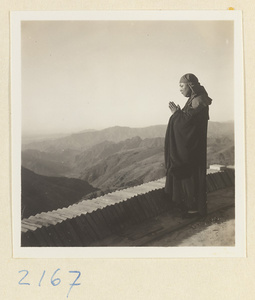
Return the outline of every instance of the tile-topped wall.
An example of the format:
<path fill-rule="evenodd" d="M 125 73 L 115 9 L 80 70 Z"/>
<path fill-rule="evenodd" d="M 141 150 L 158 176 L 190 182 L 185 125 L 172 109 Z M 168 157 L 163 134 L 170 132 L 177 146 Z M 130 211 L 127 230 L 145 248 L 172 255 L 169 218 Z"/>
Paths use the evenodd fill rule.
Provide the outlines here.
<path fill-rule="evenodd" d="M 158 180 L 107 194 L 103 196 L 89 200 L 84 200 L 68 207 L 52 211 L 45 213 L 41 213 L 22 220 L 21 225 L 21 240 L 22 246 L 37 246 L 50 247 L 77 246 L 87 246 L 114 233 L 119 233 L 128 226 L 140 223 L 147 219 L 154 217 L 172 208 L 164 192 L 165 177 Z M 234 170 L 227 169 L 221 172 L 207 174 L 207 189 L 208 193 L 234 185 Z"/>

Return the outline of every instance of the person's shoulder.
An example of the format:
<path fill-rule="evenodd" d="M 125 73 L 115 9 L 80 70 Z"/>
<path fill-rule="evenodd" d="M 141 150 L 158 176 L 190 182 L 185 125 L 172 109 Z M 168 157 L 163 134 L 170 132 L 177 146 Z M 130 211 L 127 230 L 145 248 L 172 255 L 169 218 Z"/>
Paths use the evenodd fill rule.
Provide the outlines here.
<path fill-rule="evenodd" d="M 205 94 L 203 94 L 201 95 L 195 96 L 192 100 L 192 106 L 193 108 L 197 108 L 199 106 L 206 106 L 210 105 L 212 100 Z"/>
<path fill-rule="evenodd" d="M 192 100 L 192 108 L 197 108 L 197 107 L 202 105 L 203 107 L 205 102 L 203 101 L 204 99 L 203 95 L 198 95 L 200 96 L 195 96 Z"/>

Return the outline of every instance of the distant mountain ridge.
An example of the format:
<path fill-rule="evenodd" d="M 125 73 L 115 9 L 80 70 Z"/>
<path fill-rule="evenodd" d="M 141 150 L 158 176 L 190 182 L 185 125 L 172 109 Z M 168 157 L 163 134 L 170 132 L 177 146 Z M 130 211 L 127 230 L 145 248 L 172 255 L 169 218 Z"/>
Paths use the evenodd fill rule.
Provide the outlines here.
<path fill-rule="evenodd" d="M 22 151 L 22 165 L 36 173 L 47 176 L 63 176 L 84 179 L 94 186 L 106 190 L 110 190 L 138 184 L 157 179 L 165 175 L 164 164 L 164 140 L 166 125 L 159 125 L 143 128 L 113 127 L 101 131 L 91 132 L 85 132 L 59 139 L 25 145 L 36 148 Z M 208 130 L 207 163 L 212 164 L 218 163 L 225 164 L 234 164 L 234 123 L 225 123 L 209 122 Z"/>
<path fill-rule="evenodd" d="M 74 134 L 64 137 L 53 140 L 52 139 L 43 141 L 26 144 L 22 146 L 22 150 L 30 149 L 34 149 L 47 152 L 58 152 L 64 149 L 70 149 L 74 150 L 83 151 L 95 145 L 105 141 L 109 141 L 117 143 L 133 137 L 138 136 L 143 139 L 147 138 L 162 137 L 165 135 L 166 125 L 156 125 L 152 126 L 143 128 L 134 128 L 117 126 L 105 129 L 99 131 L 87 132 L 83 132 Z"/>
<path fill-rule="evenodd" d="M 157 125 L 141 128 L 136 128 L 116 126 L 96 131 L 92 131 L 92 130 L 69 135 L 60 138 L 41 141 L 37 141 L 23 145 L 22 150 L 30 149 L 34 149 L 47 152 L 58 152 L 63 150 L 70 149 L 79 151 L 83 151 L 95 145 L 105 141 L 109 141 L 117 143 L 131 138 L 137 136 L 143 139 L 161 137 L 165 137 L 165 135 L 167 124 L 163 125 Z M 229 122 L 223 123 L 208 121 L 208 136 L 234 136 L 234 122 Z"/>

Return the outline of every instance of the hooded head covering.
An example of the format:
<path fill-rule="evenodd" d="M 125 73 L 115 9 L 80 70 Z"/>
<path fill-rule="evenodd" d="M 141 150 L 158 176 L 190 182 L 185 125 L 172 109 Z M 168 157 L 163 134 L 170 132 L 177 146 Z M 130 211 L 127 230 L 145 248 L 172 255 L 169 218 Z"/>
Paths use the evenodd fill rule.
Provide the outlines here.
<path fill-rule="evenodd" d="M 199 95 L 205 93 L 207 94 L 204 88 L 204 87 L 201 86 L 198 79 L 195 75 L 191 73 L 188 73 L 184 75 L 180 78 L 180 83 L 187 83 L 190 88 L 192 92 L 192 96 Z"/>
<path fill-rule="evenodd" d="M 209 97 L 208 96 L 208 94 L 204 87 L 200 85 L 198 78 L 193 74 L 191 73 L 187 73 L 180 78 L 180 83 L 187 83 L 189 87 L 191 90 L 191 98 L 202 95 L 206 95 L 207 97 L 204 97 L 204 100 L 207 105 L 210 105 L 212 101 L 213 100 Z"/>
<path fill-rule="evenodd" d="M 198 78 L 193 74 L 189 73 L 188 73 L 184 75 L 183 75 L 180 80 L 180 83 L 188 83 L 199 84 Z"/>

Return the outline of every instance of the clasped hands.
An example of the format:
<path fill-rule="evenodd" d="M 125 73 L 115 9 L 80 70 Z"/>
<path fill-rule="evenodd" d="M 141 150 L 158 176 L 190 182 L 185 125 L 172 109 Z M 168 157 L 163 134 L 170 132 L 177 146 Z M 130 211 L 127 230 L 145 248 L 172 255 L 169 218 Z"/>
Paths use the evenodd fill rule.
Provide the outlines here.
<path fill-rule="evenodd" d="M 181 108 L 180 107 L 180 106 L 175 104 L 175 103 L 170 101 L 169 103 L 169 107 L 172 113 L 174 113 Z"/>

